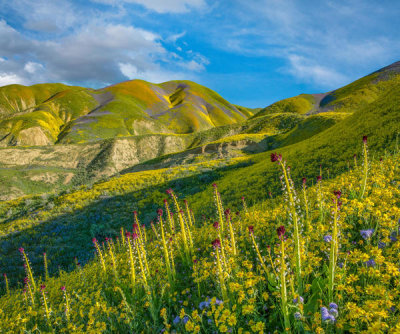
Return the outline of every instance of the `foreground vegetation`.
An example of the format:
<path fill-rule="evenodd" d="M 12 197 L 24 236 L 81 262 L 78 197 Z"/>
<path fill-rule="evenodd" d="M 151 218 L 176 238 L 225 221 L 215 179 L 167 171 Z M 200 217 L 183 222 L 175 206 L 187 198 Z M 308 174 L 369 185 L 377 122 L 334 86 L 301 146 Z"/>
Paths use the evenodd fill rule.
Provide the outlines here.
<path fill-rule="evenodd" d="M 208 198 L 203 207 L 214 205 L 213 219 L 194 217 L 187 202 L 179 199 L 170 188 L 162 209 L 155 210 L 157 218 L 147 229 L 139 222 L 140 212 L 133 212 L 129 229 L 121 228 L 120 235 L 112 238 L 92 239 L 96 258 L 83 267 L 76 258 L 76 269 L 68 274 L 61 270 L 57 276 L 49 277 L 47 264 L 50 259 L 43 255 L 43 276 L 37 275 L 29 262 L 31 249 L 20 247 L 19 252 L 26 272 L 23 289 L 10 289 L 11 281 L 4 275 L 4 294 L 0 300 L 0 330 L 6 333 L 87 333 L 228 332 L 238 333 L 289 332 L 311 332 L 322 333 L 345 332 L 398 333 L 400 329 L 400 251 L 400 178 L 400 155 L 396 153 L 374 162 L 368 161 L 367 138 L 363 137 L 362 153 L 348 165 L 348 172 L 330 180 L 326 179 L 326 170 L 322 169 L 311 187 L 312 180 L 293 180 L 291 170 L 282 155 L 273 153 L 270 162 L 280 179 L 283 195 L 250 208 L 246 204 L 246 198 L 241 198 L 242 208 L 238 213 L 225 208 L 216 183 L 207 190 Z"/>

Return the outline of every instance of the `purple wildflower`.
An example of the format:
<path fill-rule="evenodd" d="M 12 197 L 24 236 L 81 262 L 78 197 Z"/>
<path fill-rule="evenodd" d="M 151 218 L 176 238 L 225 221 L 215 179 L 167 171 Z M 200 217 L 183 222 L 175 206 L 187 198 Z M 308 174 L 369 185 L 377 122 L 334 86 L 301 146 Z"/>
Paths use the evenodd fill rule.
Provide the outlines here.
<path fill-rule="evenodd" d="M 298 296 L 300 297 L 293 299 L 293 303 L 296 304 L 301 303 L 299 304 L 304 304 L 304 300 L 302 296 Z"/>
<path fill-rule="evenodd" d="M 363 263 L 368 267 L 375 267 L 376 264 L 373 258 L 371 258 L 371 259 Z"/>
<path fill-rule="evenodd" d="M 332 309 L 333 308 L 337 310 L 338 309 L 338 305 L 336 303 L 332 302 L 329 304 L 329 308 Z"/>
<path fill-rule="evenodd" d="M 327 235 L 323 237 L 324 241 L 328 243 L 332 241 L 332 236 L 331 235 Z"/>
<path fill-rule="evenodd" d="M 360 233 L 363 239 L 366 240 L 370 238 L 371 238 L 372 234 L 374 233 L 374 229 L 369 229 L 365 230 L 361 230 Z"/>
<path fill-rule="evenodd" d="M 332 322 L 332 323 L 336 321 L 334 315 L 330 314 L 327 308 L 325 307 L 321 307 L 321 315 L 322 321 L 328 322 Z"/>

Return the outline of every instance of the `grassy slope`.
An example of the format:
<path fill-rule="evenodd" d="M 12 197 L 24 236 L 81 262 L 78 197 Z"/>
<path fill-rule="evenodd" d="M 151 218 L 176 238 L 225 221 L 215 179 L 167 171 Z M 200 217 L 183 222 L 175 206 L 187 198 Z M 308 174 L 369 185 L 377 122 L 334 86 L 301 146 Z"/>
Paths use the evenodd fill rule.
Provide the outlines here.
<path fill-rule="evenodd" d="M 135 288 L 132 293 L 128 253 L 124 246 L 114 245 L 114 256 L 117 266 L 111 266 L 112 257 L 103 250 L 103 256 L 106 262 L 107 274 L 102 274 L 102 267 L 98 258 L 85 266 L 45 281 L 46 300 L 52 309 L 51 319 L 46 323 L 43 301 L 39 301 L 39 292 L 34 307 L 26 306 L 21 290 L 12 291 L 10 295 L 1 297 L 0 328 L 8 333 L 31 330 L 37 325 L 42 333 L 50 333 L 52 328 L 59 332 L 142 332 L 160 332 L 168 323 L 179 332 L 191 332 L 190 327 L 172 321 L 182 312 L 188 314 L 195 324 L 200 322 L 196 314 L 203 318 L 201 329 L 205 332 L 224 331 L 222 325 L 227 322 L 228 327 L 241 327 L 258 332 L 253 326 L 260 323 L 261 329 L 283 331 L 282 314 L 280 310 L 279 283 L 272 278 L 272 270 L 267 273 L 261 269 L 246 226 L 253 225 L 256 239 L 262 253 L 266 253 L 266 244 L 271 245 L 271 260 L 279 269 L 279 242 L 276 235 L 276 227 L 285 224 L 288 238 L 286 242 L 287 261 L 293 266 L 292 233 L 282 197 L 252 207 L 247 215 L 243 210 L 239 216 L 233 215 L 237 246 L 241 250 L 236 257 L 232 253 L 232 243 L 225 238 L 225 254 L 230 260 L 223 270 L 230 273 L 225 279 L 231 303 L 227 299 L 217 313 L 212 307 L 212 316 L 204 314 L 200 305 L 208 296 L 222 299 L 211 241 L 215 239 L 217 233 L 208 220 L 197 218 L 197 225 L 191 228 L 199 271 L 193 273 L 193 265 L 191 260 L 188 265 L 175 248 L 176 279 L 173 286 L 168 285 L 161 242 L 154 239 L 152 229 L 147 229 L 146 251 L 150 270 L 147 281 L 155 292 L 151 299 L 147 299 L 138 265 Z M 337 285 L 335 289 L 335 302 L 339 305 L 338 330 L 360 332 L 367 329 L 391 329 L 390 333 L 397 333 L 399 318 L 398 312 L 388 309 L 388 302 L 397 307 L 400 297 L 396 288 L 398 281 L 399 241 L 388 238 L 392 232 L 398 229 L 399 209 L 396 205 L 399 195 L 398 183 L 399 155 L 384 160 L 382 164 L 375 162 L 372 166 L 365 199 L 359 200 L 361 170 L 348 173 L 328 182 L 324 180 L 321 187 L 326 208 L 330 208 L 333 190 L 341 189 L 343 203 L 340 224 L 341 231 L 339 260 L 347 262 L 345 267 L 337 267 Z M 299 326 L 310 332 L 335 331 L 336 321 L 333 326 L 321 323 L 320 307 L 331 302 L 325 294 L 328 287 L 326 254 L 329 250 L 329 244 L 322 238 L 330 232 L 330 209 L 325 213 L 327 218 L 320 218 L 315 186 L 308 190 L 311 217 L 314 228 L 308 233 L 302 231 L 302 238 L 306 242 L 307 254 L 303 259 L 304 280 L 308 287 L 304 292 L 304 305 L 296 306 L 292 300 L 296 297 L 289 287 L 287 291 L 291 326 L 295 329 Z M 88 228 L 79 219 L 73 224 L 55 225 L 52 232 L 64 240 L 71 256 L 75 245 L 87 244 L 89 248 L 79 255 L 79 259 L 87 257 L 93 247 L 87 237 L 81 232 L 74 240 L 70 234 L 73 229 Z M 116 236 L 112 231 L 124 226 L 131 230 L 129 212 L 122 212 L 121 217 L 126 216 L 126 221 L 112 221 L 107 198 L 93 213 L 92 220 L 108 222 L 110 227 L 100 237 L 100 242 L 107 236 Z M 360 236 L 360 229 L 375 227 L 375 232 L 367 244 Z M 60 286 L 65 286 L 70 303 L 69 318 L 64 319 L 65 301 Z M 203 208 L 213 206 L 212 187 L 208 185 L 206 202 L 202 202 Z M 143 183 L 143 178 L 131 179 L 131 187 L 139 187 Z M 294 320 L 293 312 L 301 312 L 306 319 L 300 322 Z M 33 245 L 23 245 L 30 258 L 34 255 Z M 54 252 L 47 259 L 59 263 L 60 253 Z M 110 184 L 97 187 L 96 192 L 110 191 Z M 377 262 L 370 268 L 364 263 L 372 257 Z M 161 202 L 158 197 L 153 196 L 154 211 Z M 50 249 L 56 246 L 49 238 L 45 237 Z M 42 281 L 36 269 L 35 276 L 37 285 Z M 159 312 L 166 306 L 165 321 Z M 60 204 L 64 204 L 73 198 L 67 196 Z M 228 311 L 225 321 L 218 316 Z M 383 241 L 386 246 L 378 248 L 378 243 Z M 154 172 L 147 175 L 149 179 L 154 179 Z M 28 234 L 33 238 L 40 237 L 32 232 Z M 114 276 L 115 271 L 111 268 L 117 268 L 118 278 Z M 232 313 L 235 321 L 227 320 Z M 266 260 L 266 266 L 270 267 L 270 262 Z M 194 283 L 198 276 L 199 284 Z M 157 189 L 151 189 L 151 194 Z M 192 313 L 195 308 L 198 313 Z"/>
<path fill-rule="evenodd" d="M 20 208 L 14 208 L 14 202 L 3 203 L 2 210 L 8 216 L 3 224 L 3 235 L 1 243 L 4 248 L 4 256 L 0 258 L 2 267 L 14 271 L 15 249 L 22 245 L 37 248 L 32 257 L 33 265 L 40 266 L 40 252 L 45 249 L 56 257 L 58 262 L 52 264 L 53 271 L 58 263 L 68 265 L 74 255 L 84 256 L 91 245 L 80 242 L 85 238 L 117 233 L 116 222 L 120 225 L 129 226 L 130 222 L 129 213 L 134 208 L 138 209 L 145 215 L 143 220 L 146 224 L 154 217 L 155 203 L 160 203 L 165 196 L 165 189 L 172 187 L 182 196 L 188 198 L 195 213 L 211 214 L 214 210 L 213 206 L 206 207 L 203 203 L 208 202 L 211 196 L 209 185 L 213 182 L 217 182 L 227 207 L 235 208 L 240 205 L 240 197 L 244 194 L 250 203 L 256 203 L 263 200 L 267 192 L 272 190 L 273 196 L 279 193 L 280 186 L 275 165 L 270 162 L 270 151 L 225 161 L 210 162 L 195 166 L 181 166 L 145 172 L 132 173 L 97 186 L 97 192 L 89 189 L 67 195 L 68 200 L 61 196 L 43 204 L 41 209 L 35 209 L 23 218 L 19 218 L 19 212 L 26 210 L 24 205 Z M 397 135 L 400 131 L 400 85 L 393 88 L 377 100 L 325 130 L 305 140 L 279 149 L 285 158 L 293 168 L 293 178 L 297 184 L 303 175 L 312 179 L 319 173 L 318 165 L 323 164 L 323 177 L 327 178 L 328 168 L 331 175 L 341 173 L 347 169 L 347 161 L 352 159 L 354 153 L 360 154 L 360 138 L 364 135 L 368 135 L 370 148 L 375 155 L 394 149 Z M 130 177 L 150 181 L 137 190 Z M 72 239 L 65 242 L 65 232 Z M 78 244 L 72 246 L 74 238 L 78 240 Z M 38 240 L 47 240 L 45 245 Z M 50 211 L 47 206 L 55 206 Z"/>

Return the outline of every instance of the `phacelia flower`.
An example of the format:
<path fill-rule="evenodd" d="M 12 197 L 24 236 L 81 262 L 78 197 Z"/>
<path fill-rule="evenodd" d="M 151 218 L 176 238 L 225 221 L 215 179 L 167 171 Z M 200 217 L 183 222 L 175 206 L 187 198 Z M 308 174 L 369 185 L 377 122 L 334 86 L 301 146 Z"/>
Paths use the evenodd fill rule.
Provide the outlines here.
<path fill-rule="evenodd" d="M 219 239 L 218 238 L 216 239 L 212 242 L 213 247 L 216 249 L 216 248 L 220 248 L 221 247 L 221 243 Z"/>
<path fill-rule="evenodd" d="M 330 314 L 336 318 L 338 316 L 338 312 L 337 309 L 333 308 L 332 307 L 329 311 Z"/>
<path fill-rule="evenodd" d="M 327 235 L 325 236 L 324 237 L 324 241 L 328 243 L 332 241 L 332 236 L 331 235 Z"/>
<path fill-rule="evenodd" d="M 208 301 L 202 301 L 204 302 L 200 302 L 199 305 L 199 309 L 202 310 L 205 308 L 208 308 L 210 306 L 210 302 Z"/>
<path fill-rule="evenodd" d="M 294 304 L 299 304 L 297 303 L 304 304 L 304 300 L 302 296 L 297 297 L 299 298 L 294 298 L 293 301 Z"/>
<path fill-rule="evenodd" d="M 176 316 L 173 321 L 173 324 L 176 325 L 180 322 L 180 317 L 178 316 Z"/>
<path fill-rule="evenodd" d="M 363 239 L 366 240 L 370 238 L 371 238 L 372 234 L 374 233 L 374 229 L 369 229 L 365 230 L 361 230 L 360 233 Z"/>
<path fill-rule="evenodd" d="M 332 322 L 332 323 L 336 321 L 334 315 L 330 314 L 327 308 L 325 307 L 321 307 L 321 315 L 322 321 L 328 322 Z"/>
<path fill-rule="evenodd" d="M 282 156 L 280 153 L 279 155 L 276 153 L 271 153 L 271 162 L 275 162 L 279 160 L 280 161 L 282 160 Z"/>
<path fill-rule="evenodd" d="M 368 267 L 375 267 L 376 263 L 374 259 L 372 257 L 371 259 L 363 263 Z"/>
<path fill-rule="evenodd" d="M 294 318 L 297 320 L 301 320 L 302 316 L 300 312 L 295 312 L 294 314 Z"/>
<path fill-rule="evenodd" d="M 337 310 L 338 309 L 338 305 L 336 303 L 332 302 L 329 304 L 329 308 L 332 309 L 332 308 Z"/>
<path fill-rule="evenodd" d="M 284 226 L 283 225 L 277 228 L 277 234 L 280 239 L 282 239 L 286 231 Z"/>
<path fill-rule="evenodd" d="M 335 196 L 339 199 L 341 196 L 342 192 L 340 190 L 336 190 L 333 192 Z"/>

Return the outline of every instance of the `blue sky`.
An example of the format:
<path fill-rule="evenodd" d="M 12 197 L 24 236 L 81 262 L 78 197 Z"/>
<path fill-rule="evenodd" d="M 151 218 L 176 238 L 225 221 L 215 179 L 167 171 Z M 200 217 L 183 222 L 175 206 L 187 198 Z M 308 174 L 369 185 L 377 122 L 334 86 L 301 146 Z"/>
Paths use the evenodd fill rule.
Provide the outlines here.
<path fill-rule="evenodd" d="M 280 99 L 303 93 L 317 93 L 332 90 L 400 59 L 400 0 L 384 1 L 353 0 L 349 1 L 279 0 L 93 0 L 82 1 L 74 0 L 0 0 L 0 86 L 13 83 L 28 84 L 47 82 L 61 82 L 97 88 L 130 79 L 138 78 L 154 82 L 182 79 L 193 80 L 215 90 L 231 102 L 250 107 L 263 107 Z"/>

